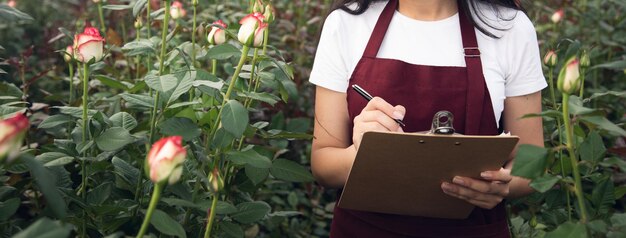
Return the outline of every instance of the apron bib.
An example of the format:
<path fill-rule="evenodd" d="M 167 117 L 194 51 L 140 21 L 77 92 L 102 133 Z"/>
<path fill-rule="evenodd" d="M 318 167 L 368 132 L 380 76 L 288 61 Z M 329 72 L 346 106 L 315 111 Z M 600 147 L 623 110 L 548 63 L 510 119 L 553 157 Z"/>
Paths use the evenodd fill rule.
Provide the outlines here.
<path fill-rule="evenodd" d="M 399 60 L 376 58 L 392 18 L 398 5 L 398 0 L 389 0 L 378 20 L 363 54 L 350 79 L 350 85 L 358 84 L 372 94 L 383 98 L 392 105 L 404 105 L 408 110 L 403 120 L 407 126 L 403 128 L 406 132 L 426 131 L 430 129 L 433 116 L 437 111 L 446 110 L 454 114 L 454 127 L 457 132 L 468 135 L 497 135 L 498 131 L 489 94 L 484 77 L 474 28 L 468 18 L 469 14 L 459 10 L 459 15 L 466 65 L 465 67 L 413 65 Z M 335 207 L 331 230 L 331 238 L 350 237 L 510 237 L 504 204 L 502 203 L 490 210 L 476 207 L 467 219 L 443 219 L 396 215 L 357 211 Z M 348 90 L 347 97 L 349 115 L 352 120 L 360 113 L 367 103 L 362 97 L 352 90 Z"/>

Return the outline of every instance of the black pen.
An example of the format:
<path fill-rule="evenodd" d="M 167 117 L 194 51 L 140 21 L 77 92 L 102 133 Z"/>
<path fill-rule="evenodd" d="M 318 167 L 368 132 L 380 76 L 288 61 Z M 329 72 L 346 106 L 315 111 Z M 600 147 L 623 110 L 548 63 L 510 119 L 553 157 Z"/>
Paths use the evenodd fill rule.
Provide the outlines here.
<path fill-rule="evenodd" d="M 373 99 L 373 98 L 369 93 L 359 86 L 355 84 L 353 84 L 352 87 L 355 91 L 369 102 L 369 101 Z M 400 126 L 405 127 L 406 125 L 400 119 L 392 118 L 395 122 L 397 122 Z"/>

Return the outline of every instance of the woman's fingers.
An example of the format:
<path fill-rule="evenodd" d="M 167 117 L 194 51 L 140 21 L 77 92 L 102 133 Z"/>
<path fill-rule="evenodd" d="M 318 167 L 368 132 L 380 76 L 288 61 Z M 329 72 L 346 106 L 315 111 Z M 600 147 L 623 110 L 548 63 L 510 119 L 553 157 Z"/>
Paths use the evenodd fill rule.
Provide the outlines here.
<path fill-rule="evenodd" d="M 370 100 L 363 110 L 362 112 L 369 111 L 379 110 L 380 111 L 392 118 L 402 120 L 404 117 L 406 111 L 404 107 L 402 106 L 397 106 L 395 107 L 390 104 L 383 99 L 379 97 L 375 97 L 371 100 Z"/>
<path fill-rule="evenodd" d="M 495 195 L 493 194 L 481 193 L 471 189 L 453 184 L 443 182 L 442 189 L 445 193 L 449 195 L 466 201 L 472 204 L 486 209 L 490 209 L 501 203 L 504 198 L 503 196 Z"/>
<path fill-rule="evenodd" d="M 365 111 L 355 118 L 355 123 L 356 125 L 358 121 L 367 122 L 377 122 L 383 126 L 389 131 L 397 131 L 400 127 L 397 122 L 396 122 L 390 117 L 381 111 L 377 110 L 373 110 L 375 111 Z"/>
<path fill-rule="evenodd" d="M 505 197 L 509 194 L 508 187 L 508 182 L 496 181 L 486 181 L 473 179 L 471 178 L 457 176 L 454 177 L 452 182 L 457 185 L 465 187 L 481 193 L 490 194 L 494 194 Z"/>
<path fill-rule="evenodd" d="M 481 173 L 481 177 L 486 180 L 492 181 L 496 181 L 502 183 L 509 183 L 512 179 L 513 178 L 510 174 L 510 169 L 506 169 L 502 168 L 498 171 L 486 171 Z"/>

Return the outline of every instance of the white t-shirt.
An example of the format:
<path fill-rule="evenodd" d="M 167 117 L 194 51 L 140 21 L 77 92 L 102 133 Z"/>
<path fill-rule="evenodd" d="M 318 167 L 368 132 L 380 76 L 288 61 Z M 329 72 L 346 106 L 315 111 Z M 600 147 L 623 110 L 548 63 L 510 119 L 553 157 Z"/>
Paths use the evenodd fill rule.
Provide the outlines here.
<path fill-rule="evenodd" d="M 486 83 L 489 90 L 497 123 L 504 108 L 504 98 L 530 94 L 541 90 L 547 86 L 542 70 L 535 29 L 530 20 L 523 12 L 500 7 L 500 17 L 511 21 L 499 20 L 493 8 L 480 4 L 482 17 L 491 25 L 504 30 L 500 31 L 484 26 L 488 31 L 500 37 L 499 39 L 492 38 L 475 29 L 478 45 L 481 52 L 481 60 Z M 337 92 L 346 92 L 353 71 L 360 59 L 380 14 L 387 2 L 374 2 L 362 15 L 352 15 L 342 10 L 336 10 L 329 15 L 324 25 L 310 78 L 311 83 Z M 377 57 L 400 60 L 413 64 L 439 66 L 454 66 L 465 67 L 461 33 L 458 13 L 446 19 L 435 21 L 421 21 L 410 18 L 396 11 L 392 19 Z"/>

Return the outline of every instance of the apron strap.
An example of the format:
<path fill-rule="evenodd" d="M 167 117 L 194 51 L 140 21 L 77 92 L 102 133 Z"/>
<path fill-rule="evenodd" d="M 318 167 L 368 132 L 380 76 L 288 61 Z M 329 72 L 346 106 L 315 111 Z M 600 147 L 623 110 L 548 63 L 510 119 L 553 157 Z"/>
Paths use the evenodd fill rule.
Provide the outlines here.
<path fill-rule="evenodd" d="M 377 54 L 385 36 L 396 9 L 398 5 L 398 0 L 389 0 L 386 6 L 379 17 L 363 54 L 363 57 L 376 58 Z"/>
<path fill-rule="evenodd" d="M 478 135 L 481 131 L 481 122 L 483 117 L 485 98 L 486 85 L 482 68 L 480 53 L 474 28 L 469 18 L 472 16 L 459 7 L 459 15 L 463 46 L 467 72 L 468 84 L 466 107 L 465 134 L 470 135 Z M 462 4 L 459 0 L 458 5 Z M 485 112 L 489 114 L 494 112 Z"/>

